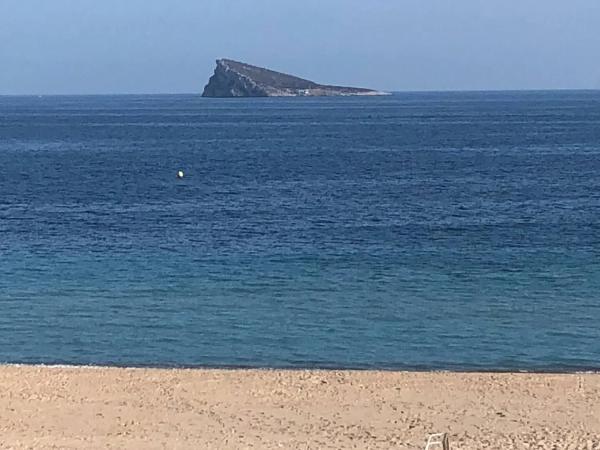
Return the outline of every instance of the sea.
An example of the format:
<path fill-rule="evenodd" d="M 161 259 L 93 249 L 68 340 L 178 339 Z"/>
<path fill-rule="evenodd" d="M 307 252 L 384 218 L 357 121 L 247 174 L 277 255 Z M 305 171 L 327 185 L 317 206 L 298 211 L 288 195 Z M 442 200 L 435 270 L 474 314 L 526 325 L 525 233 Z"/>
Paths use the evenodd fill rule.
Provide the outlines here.
<path fill-rule="evenodd" d="M 339 368 L 372 369 L 518 371 L 575 371 L 600 369 L 600 91 L 523 91 L 515 92 L 411 92 L 379 97 L 208 99 L 195 95 L 55 96 L 0 96 L 0 363 L 21 363 L 180 367 Z"/>

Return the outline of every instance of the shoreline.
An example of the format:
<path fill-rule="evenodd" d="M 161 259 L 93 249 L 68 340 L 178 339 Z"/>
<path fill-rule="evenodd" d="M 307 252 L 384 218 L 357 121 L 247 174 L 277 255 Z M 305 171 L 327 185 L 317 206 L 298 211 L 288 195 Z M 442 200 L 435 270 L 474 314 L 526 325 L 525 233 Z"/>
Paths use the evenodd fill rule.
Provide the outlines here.
<path fill-rule="evenodd" d="M 119 367 L 0 364 L 0 447 L 19 448 L 170 448 L 347 449 L 423 449 L 427 435 L 447 431 L 452 450 L 491 449 L 600 449 L 600 373 L 545 374 L 531 373 L 420 372 L 367 370 L 123 368 Z"/>
<path fill-rule="evenodd" d="M 33 367 L 65 369 L 74 368 L 93 369 L 175 370 L 192 371 L 196 370 L 201 371 L 260 371 L 271 372 L 275 371 L 290 372 L 302 372 L 306 371 L 315 372 L 356 372 L 411 373 L 434 374 L 439 373 L 462 374 L 524 374 L 557 375 L 600 374 L 600 368 L 580 369 L 517 369 L 473 368 L 455 369 L 415 368 L 366 367 L 318 366 L 293 366 L 289 367 L 279 366 L 220 365 L 170 365 L 150 364 L 146 365 L 94 364 L 62 363 L 24 363 L 0 362 L 0 367 Z"/>

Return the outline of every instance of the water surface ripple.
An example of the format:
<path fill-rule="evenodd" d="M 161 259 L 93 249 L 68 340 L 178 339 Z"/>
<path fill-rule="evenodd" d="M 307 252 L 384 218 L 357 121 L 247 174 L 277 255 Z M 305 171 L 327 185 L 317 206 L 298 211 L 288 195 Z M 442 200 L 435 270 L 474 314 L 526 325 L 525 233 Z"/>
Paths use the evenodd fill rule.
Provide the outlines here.
<path fill-rule="evenodd" d="M 379 98 L 269 99 L 216 100 L 190 96 L 0 97 L 0 362 L 81 364 L 297 367 L 363 367 L 429 369 L 532 370 L 600 369 L 600 91 L 558 92 L 408 93 Z M 185 170 L 185 180 L 176 181 L 176 170 Z"/>

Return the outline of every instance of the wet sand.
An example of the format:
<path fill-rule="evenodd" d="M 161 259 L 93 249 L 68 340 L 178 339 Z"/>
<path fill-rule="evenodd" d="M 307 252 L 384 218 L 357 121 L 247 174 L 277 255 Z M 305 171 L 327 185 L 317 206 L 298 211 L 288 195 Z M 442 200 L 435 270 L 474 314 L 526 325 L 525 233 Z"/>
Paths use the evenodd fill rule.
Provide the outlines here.
<path fill-rule="evenodd" d="M 0 448 L 56 448 L 299 449 L 423 449 L 428 433 L 448 431 L 452 449 L 600 449 L 600 374 L 525 374 L 421 373 L 361 371 L 200 370 L 178 370 L 18 366 L 0 366 Z"/>

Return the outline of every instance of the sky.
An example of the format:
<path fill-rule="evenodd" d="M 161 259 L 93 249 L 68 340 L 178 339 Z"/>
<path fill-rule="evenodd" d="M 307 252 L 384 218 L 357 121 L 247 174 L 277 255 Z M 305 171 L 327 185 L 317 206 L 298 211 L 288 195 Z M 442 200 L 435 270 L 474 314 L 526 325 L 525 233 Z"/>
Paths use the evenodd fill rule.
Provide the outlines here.
<path fill-rule="evenodd" d="M 0 94 L 105 94 L 128 93 L 200 93 L 214 69 L 216 58 L 225 57 L 289 73 L 323 83 L 366 87 L 391 91 L 449 90 L 558 89 L 600 89 L 600 0 L 0 0 Z"/>

